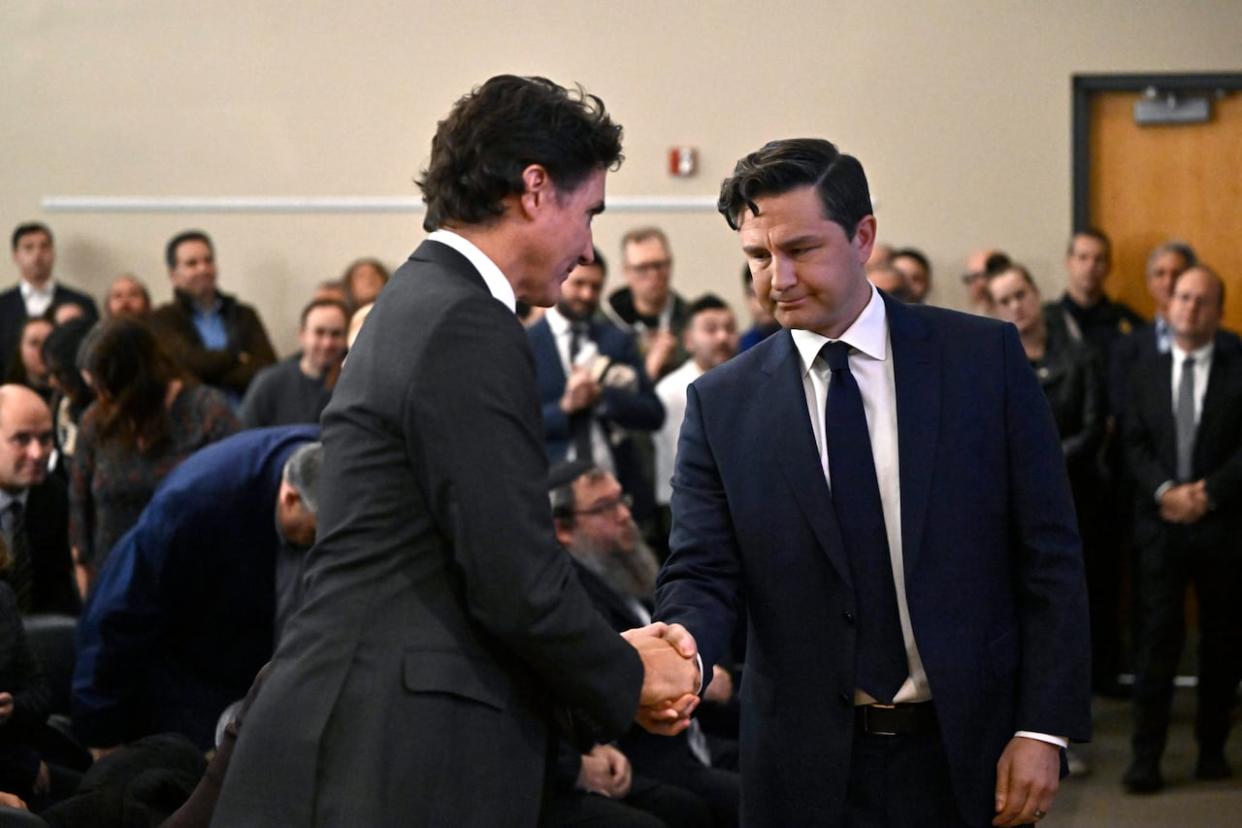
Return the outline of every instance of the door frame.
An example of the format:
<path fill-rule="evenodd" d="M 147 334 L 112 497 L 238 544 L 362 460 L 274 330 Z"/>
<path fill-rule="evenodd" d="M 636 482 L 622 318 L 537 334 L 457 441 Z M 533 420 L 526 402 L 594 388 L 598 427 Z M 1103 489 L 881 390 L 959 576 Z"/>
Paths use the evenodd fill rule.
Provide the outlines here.
<path fill-rule="evenodd" d="M 1151 86 L 1157 86 L 1163 90 L 1200 92 L 1219 89 L 1233 92 L 1242 90 L 1242 73 L 1148 73 L 1144 74 L 1076 74 L 1072 76 L 1072 223 L 1071 232 L 1086 228 L 1090 223 L 1090 105 L 1092 95 L 1103 92 L 1140 92 Z"/>

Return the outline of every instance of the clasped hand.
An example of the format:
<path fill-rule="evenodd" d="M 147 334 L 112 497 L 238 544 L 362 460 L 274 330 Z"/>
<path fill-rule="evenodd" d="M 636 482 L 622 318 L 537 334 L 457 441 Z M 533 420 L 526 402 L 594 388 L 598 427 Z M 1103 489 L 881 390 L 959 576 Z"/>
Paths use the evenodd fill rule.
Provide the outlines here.
<path fill-rule="evenodd" d="M 696 642 L 682 625 L 657 622 L 647 626 L 626 631 L 621 634 L 636 650 L 643 663 L 644 673 L 639 710 L 636 721 L 649 732 L 665 735 L 676 735 L 689 726 L 690 716 L 699 703 L 698 692 L 700 681 Z"/>
<path fill-rule="evenodd" d="M 1171 487 L 1161 496 L 1160 509 L 1162 519 L 1171 523 L 1188 524 L 1197 522 L 1208 512 L 1210 504 L 1204 480 L 1182 484 Z"/>

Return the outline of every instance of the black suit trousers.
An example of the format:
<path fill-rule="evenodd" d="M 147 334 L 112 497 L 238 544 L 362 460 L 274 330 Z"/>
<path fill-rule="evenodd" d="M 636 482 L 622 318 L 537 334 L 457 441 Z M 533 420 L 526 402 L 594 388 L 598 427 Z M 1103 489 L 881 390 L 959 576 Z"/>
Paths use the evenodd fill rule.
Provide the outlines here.
<path fill-rule="evenodd" d="M 1234 690 L 1242 676 L 1242 612 L 1238 609 L 1242 591 L 1242 564 L 1235 543 L 1226 542 L 1219 533 L 1198 525 L 1182 526 L 1146 518 L 1139 522 L 1140 637 L 1136 657 L 1137 674 L 1135 688 L 1136 726 L 1133 743 L 1136 755 L 1158 758 L 1166 742 L 1175 677 L 1185 635 L 1185 597 L 1187 586 L 1193 584 L 1199 604 L 1199 671 L 1196 737 L 1202 750 L 1220 750 L 1227 737 Z"/>

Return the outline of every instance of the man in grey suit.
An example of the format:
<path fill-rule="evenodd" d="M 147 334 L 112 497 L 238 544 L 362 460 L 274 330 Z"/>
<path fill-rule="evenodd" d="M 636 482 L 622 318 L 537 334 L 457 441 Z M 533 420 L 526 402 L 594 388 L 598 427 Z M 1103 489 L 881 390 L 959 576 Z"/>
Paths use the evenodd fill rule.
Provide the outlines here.
<path fill-rule="evenodd" d="M 358 338 L 322 420 L 324 451 L 319 540 L 308 561 L 303 608 L 292 618 L 236 746 L 213 824 L 224 826 L 534 825 L 539 817 L 553 720 L 587 723 L 594 738 L 608 742 L 635 718 L 668 733 L 684 726 L 677 715 L 693 705 L 699 670 L 683 629 L 657 625 L 617 636 L 596 612 L 555 540 L 544 488 L 547 471 L 531 350 L 514 310 L 515 300 L 550 307 L 571 269 L 592 259 L 591 219 L 603 210 L 605 174 L 621 160 L 620 133 L 599 99 L 540 79 L 499 75 L 460 100 L 438 128 L 422 181 L 429 237 L 393 276 Z"/>

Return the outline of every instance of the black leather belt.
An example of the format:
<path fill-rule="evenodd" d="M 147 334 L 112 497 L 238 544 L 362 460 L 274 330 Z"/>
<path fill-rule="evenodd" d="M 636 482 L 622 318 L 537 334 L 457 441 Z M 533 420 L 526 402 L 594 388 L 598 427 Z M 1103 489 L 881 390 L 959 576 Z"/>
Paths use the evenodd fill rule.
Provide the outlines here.
<path fill-rule="evenodd" d="M 933 730 L 937 724 L 932 702 L 923 703 L 904 703 L 892 705 L 860 705 L 855 708 L 856 728 L 870 735 L 892 736 L 922 734 Z"/>

